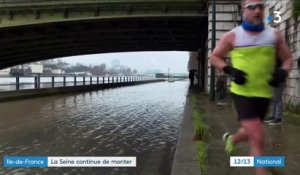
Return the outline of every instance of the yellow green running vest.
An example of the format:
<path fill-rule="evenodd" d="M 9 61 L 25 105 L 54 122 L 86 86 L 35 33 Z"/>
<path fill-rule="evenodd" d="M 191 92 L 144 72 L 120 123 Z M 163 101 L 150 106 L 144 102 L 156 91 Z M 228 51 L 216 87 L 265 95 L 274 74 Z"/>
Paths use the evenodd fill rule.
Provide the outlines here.
<path fill-rule="evenodd" d="M 238 85 L 232 81 L 230 89 L 232 93 L 243 96 L 250 97 L 259 97 L 272 98 L 273 94 L 273 88 L 267 83 L 272 79 L 272 75 L 274 71 L 276 62 L 276 36 L 275 29 L 268 26 L 265 27 L 264 31 L 257 35 L 251 35 L 244 30 L 240 25 L 231 31 L 235 33 L 235 37 L 234 48 L 230 53 L 231 59 L 231 63 L 233 67 L 241 70 L 247 73 L 247 82 L 243 85 Z"/>

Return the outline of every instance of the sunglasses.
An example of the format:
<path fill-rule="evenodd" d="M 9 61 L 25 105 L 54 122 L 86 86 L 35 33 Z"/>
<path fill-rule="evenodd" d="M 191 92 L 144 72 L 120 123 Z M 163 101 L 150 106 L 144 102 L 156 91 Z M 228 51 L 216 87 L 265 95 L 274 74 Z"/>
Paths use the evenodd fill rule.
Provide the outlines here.
<path fill-rule="evenodd" d="M 263 10 L 265 7 L 264 3 L 251 3 L 247 4 L 243 7 L 248 9 L 251 10 L 255 10 L 256 8 L 260 8 L 258 9 Z"/>

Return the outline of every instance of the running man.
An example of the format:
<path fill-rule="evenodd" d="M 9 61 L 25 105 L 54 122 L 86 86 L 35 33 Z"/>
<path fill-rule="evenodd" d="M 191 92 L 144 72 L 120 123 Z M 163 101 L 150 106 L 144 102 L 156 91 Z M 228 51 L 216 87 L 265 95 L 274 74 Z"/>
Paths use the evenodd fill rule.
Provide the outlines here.
<path fill-rule="evenodd" d="M 250 145 L 250 156 L 260 156 L 264 154 L 264 138 L 263 121 L 273 95 L 273 86 L 277 86 L 284 81 L 293 65 L 292 56 L 282 37 L 281 33 L 273 28 L 264 25 L 264 11 L 265 5 L 263 0 L 242 0 L 243 24 L 224 34 L 216 47 L 212 53 L 211 60 L 212 65 L 229 75 L 234 79 L 231 83 L 231 92 L 238 116 L 240 127 L 236 134 L 232 135 L 225 133 L 223 137 L 226 145 L 225 150 L 227 154 L 232 155 L 235 145 L 240 142 L 247 141 Z M 262 166 L 256 169 L 256 175 L 266 175 L 266 170 Z M 283 63 L 279 69 L 275 67 L 277 54 L 282 59 Z M 229 52 L 232 66 L 225 63 L 225 58 Z"/>

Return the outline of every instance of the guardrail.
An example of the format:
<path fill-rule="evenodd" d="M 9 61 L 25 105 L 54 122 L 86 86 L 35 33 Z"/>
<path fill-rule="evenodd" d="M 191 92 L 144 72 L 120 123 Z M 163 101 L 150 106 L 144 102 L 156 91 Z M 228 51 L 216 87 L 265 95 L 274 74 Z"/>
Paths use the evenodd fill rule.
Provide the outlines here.
<path fill-rule="evenodd" d="M 22 77 L 16 76 L 14 77 L 0 77 L 0 91 L 11 91 L 15 90 L 34 89 L 48 88 L 61 87 L 79 86 L 86 85 L 110 84 L 118 83 L 137 82 L 141 81 L 160 80 L 154 77 L 144 76 L 114 76 L 110 77 L 104 76 L 26 76 Z"/>

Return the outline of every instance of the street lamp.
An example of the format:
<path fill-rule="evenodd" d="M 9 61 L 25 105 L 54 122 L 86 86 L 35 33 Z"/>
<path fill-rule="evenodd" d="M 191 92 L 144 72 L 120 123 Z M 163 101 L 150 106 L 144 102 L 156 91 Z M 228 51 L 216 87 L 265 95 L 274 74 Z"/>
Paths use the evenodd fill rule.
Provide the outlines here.
<path fill-rule="evenodd" d="M 215 47 L 216 35 L 216 29 L 215 25 L 216 21 L 216 5 L 215 0 L 211 0 L 212 10 L 212 30 L 211 47 L 211 53 Z M 211 65 L 210 69 L 211 67 L 210 84 L 210 97 L 211 101 L 215 101 L 215 69 L 212 65 Z"/>

